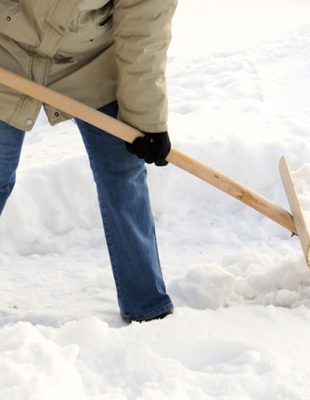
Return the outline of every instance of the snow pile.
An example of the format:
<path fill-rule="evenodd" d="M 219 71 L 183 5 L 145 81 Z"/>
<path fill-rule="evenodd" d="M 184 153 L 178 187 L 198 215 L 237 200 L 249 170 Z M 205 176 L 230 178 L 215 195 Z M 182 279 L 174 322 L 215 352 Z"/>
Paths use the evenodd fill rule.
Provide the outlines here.
<path fill-rule="evenodd" d="M 7 210 L 3 215 L 0 230 L 0 242 L 6 252 L 15 252 L 19 254 L 43 254 L 60 251 L 66 251 L 71 240 L 61 243 L 58 238 L 70 233 L 74 235 L 75 230 L 86 230 L 94 228 L 101 229 L 94 185 L 89 167 L 77 130 L 72 122 L 68 122 L 52 130 L 47 127 L 27 135 L 23 161 L 25 165 L 24 172 L 22 164 L 18 181 Z M 73 243 L 76 243 L 76 239 L 72 238 Z M 10 223 L 14 217 L 14 224 Z"/>
<path fill-rule="evenodd" d="M 233 275 L 227 272 L 217 265 L 200 265 L 198 266 L 193 266 L 182 278 L 171 281 L 169 292 L 182 299 L 187 306 L 198 309 L 216 309 L 228 305 L 233 286 L 235 279 Z"/>
<path fill-rule="evenodd" d="M 0 333 L 0 367 L 1 379 L 0 388 L 1 398 L 6 399 L 37 398 L 52 399 L 57 398 L 63 400 L 70 398 L 84 399 L 82 382 L 75 368 L 75 362 L 77 357 L 78 349 L 76 345 L 65 346 L 61 347 L 50 341 L 40 334 L 38 329 L 28 323 L 19 323 L 12 327 L 4 327 Z"/>
<path fill-rule="evenodd" d="M 266 400 L 281 399 L 305 399 L 309 384 L 300 375 L 300 359 L 308 342 L 309 313 L 304 309 L 289 313 L 270 307 L 259 307 L 252 309 L 242 306 L 237 306 L 230 310 L 204 311 L 178 309 L 175 318 L 168 317 L 164 326 L 159 320 L 143 325 L 136 323 L 122 329 L 111 328 L 105 323 L 94 317 L 66 323 L 57 329 L 23 322 L 3 328 L 0 333 L 0 368 L 1 376 L 0 391 L 2 399 L 68 399 L 89 400 L 110 399 L 116 400 L 185 399 L 262 399 Z M 303 364 L 305 375 L 310 363 L 308 359 Z"/>
<path fill-rule="evenodd" d="M 41 118 L 43 124 L 27 135 L 15 190 L 1 218 L 0 231 L 0 398 L 4 400 L 72 400 L 114 400 L 191 399 L 308 400 L 310 373 L 308 343 L 310 315 L 310 271 L 306 268 L 299 240 L 281 227 L 232 198 L 171 165 L 165 168 L 149 168 L 149 184 L 164 275 L 176 308 L 175 314 L 162 321 L 127 325 L 120 320 L 114 285 L 98 209 L 95 187 L 81 139 L 75 124 L 70 121 L 51 129 Z M 170 100 L 170 132 L 175 147 L 215 168 L 286 208 L 288 204 L 278 172 L 278 160 L 285 153 L 294 172 L 298 191 L 310 223 L 310 153 L 309 66 L 310 46 L 309 5 L 306 0 L 264 0 L 248 2 L 244 0 L 195 1 L 191 3 L 181 0 L 174 24 L 174 40 L 169 54 L 168 81 Z"/>

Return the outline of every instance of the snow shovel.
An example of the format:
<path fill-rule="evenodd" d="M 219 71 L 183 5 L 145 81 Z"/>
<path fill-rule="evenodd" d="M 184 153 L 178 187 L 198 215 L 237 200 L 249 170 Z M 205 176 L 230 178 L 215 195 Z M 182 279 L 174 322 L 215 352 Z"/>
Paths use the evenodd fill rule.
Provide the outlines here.
<path fill-rule="evenodd" d="M 280 162 L 280 169 L 281 175 L 291 208 L 292 214 L 283 208 L 245 186 L 203 163 L 188 156 L 173 148 L 167 157 L 167 161 L 201 179 L 205 181 L 256 210 L 288 230 L 294 235 L 298 235 L 304 252 L 306 263 L 310 268 L 310 233 L 295 188 L 293 176 L 288 166 L 286 159 L 282 158 Z M 4 69 L 0 67 L 0 84 L 38 100 L 64 112 L 73 117 L 76 117 L 112 134 L 113 135 L 125 141 L 132 143 L 136 137 L 144 135 L 140 131 L 120 121 L 110 117 L 94 109 L 64 95 L 47 88 Z"/>

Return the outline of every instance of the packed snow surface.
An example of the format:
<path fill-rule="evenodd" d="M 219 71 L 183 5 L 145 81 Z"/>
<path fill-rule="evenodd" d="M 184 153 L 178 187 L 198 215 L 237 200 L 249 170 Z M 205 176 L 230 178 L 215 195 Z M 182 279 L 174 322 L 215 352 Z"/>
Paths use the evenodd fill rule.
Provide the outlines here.
<path fill-rule="evenodd" d="M 76 125 L 71 120 L 51 129 L 42 116 L 41 121 L 27 137 L 22 156 L 16 188 L 1 218 L 0 229 L 0 400 L 7 400 L 242 400 L 308 400 L 310 396 L 310 272 L 306 266 L 299 241 L 283 228 L 225 194 L 171 165 L 165 168 L 149 167 L 149 184 L 163 269 L 169 292 L 175 304 L 175 314 L 161 321 L 127 325 L 121 321 L 91 173 Z M 170 103 L 170 134 L 175 147 L 215 168 L 286 208 L 288 204 L 278 172 L 278 160 L 285 153 L 292 168 L 306 217 L 310 223 L 310 22 L 310 4 L 308 0 L 191 0 L 180 0 L 173 27 L 174 35 L 170 50 L 167 74 Z"/>

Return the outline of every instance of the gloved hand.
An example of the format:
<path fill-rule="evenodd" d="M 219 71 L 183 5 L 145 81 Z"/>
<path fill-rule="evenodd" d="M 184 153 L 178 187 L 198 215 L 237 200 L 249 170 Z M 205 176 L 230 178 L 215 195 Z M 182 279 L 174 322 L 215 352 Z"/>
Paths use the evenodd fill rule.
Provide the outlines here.
<path fill-rule="evenodd" d="M 144 133 L 144 136 L 136 138 L 132 144 L 126 143 L 128 151 L 136 155 L 140 158 L 145 160 L 145 162 L 150 164 L 154 162 L 156 166 L 164 166 L 169 163 L 165 160 L 170 151 L 171 147 L 171 143 L 169 137 L 168 132 L 163 132 L 159 133 Z"/>

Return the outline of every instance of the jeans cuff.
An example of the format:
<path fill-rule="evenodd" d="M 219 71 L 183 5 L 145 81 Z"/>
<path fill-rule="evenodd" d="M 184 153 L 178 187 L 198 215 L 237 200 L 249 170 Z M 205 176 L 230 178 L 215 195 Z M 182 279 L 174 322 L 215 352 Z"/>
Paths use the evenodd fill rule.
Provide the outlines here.
<path fill-rule="evenodd" d="M 168 311 L 173 311 L 174 308 L 172 303 L 168 303 L 168 304 L 162 306 L 148 313 L 141 315 L 127 314 L 123 314 L 121 315 L 122 319 L 126 322 L 130 322 L 134 321 L 139 322 L 146 321 L 154 318 Z"/>

